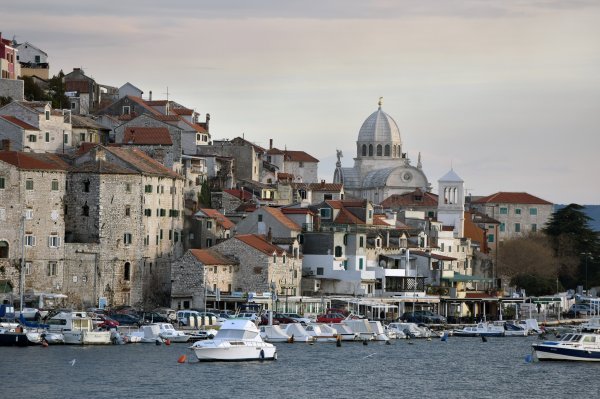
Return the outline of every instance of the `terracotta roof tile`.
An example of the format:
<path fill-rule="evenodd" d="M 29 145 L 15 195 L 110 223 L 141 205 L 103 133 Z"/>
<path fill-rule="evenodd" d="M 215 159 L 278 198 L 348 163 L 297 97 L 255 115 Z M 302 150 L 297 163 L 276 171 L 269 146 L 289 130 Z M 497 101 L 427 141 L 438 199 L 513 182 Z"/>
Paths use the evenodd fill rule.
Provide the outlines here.
<path fill-rule="evenodd" d="M 160 175 L 175 178 L 180 178 L 182 177 L 159 162 L 155 160 L 142 151 L 135 148 L 109 147 L 103 147 L 108 151 L 128 163 L 139 171 L 151 175 Z"/>
<path fill-rule="evenodd" d="M 173 145 L 168 129 L 163 127 L 127 127 L 124 133 L 123 144 L 150 145 Z"/>
<path fill-rule="evenodd" d="M 286 149 L 285 154 L 285 160 L 289 161 L 300 162 L 318 162 L 320 161 L 307 153 L 303 151 L 287 151 Z"/>
<path fill-rule="evenodd" d="M 234 265 L 239 264 L 233 260 L 228 258 L 216 251 L 211 249 L 190 249 L 189 252 L 199 261 L 205 265 Z"/>
<path fill-rule="evenodd" d="M 173 122 L 179 122 L 181 121 L 181 117 L 178 115 L 174 114 L 171 114 L 167 115 L 159 115 L 154 117 L 159 120 L 164 122 L 168 122 L 172 121 Z"/>
<path fill-rule="evenodd" d="M 314 215 L 315 213 L 308 208 L 281 208 L 282 213 L 285 214 L 303 214 Z"/>
<path fill-rule="evenodd" d="M 435 207 L 438 203 L 438 196 L 435 194 L 417 189 L 412 192 L 401 194 L 395 194 L 385 199 L 381 204 L 384 208 L 393 208 L 407 206 L 420 207 Z"/>
<path fill-rule="evenodd" d="M 39 131 L 39 129 L 13 116 L 5 115 L 0 115 L 0 117 L 13 124 L 16 125 L 25 130 Z"/>
<path fill-rule="evenodd" d="M 234 237 L 234 238 L 239 240 L 252 247 L 268 255 L 275 253 L 279 256 L 286 252 L 279 247 L 268 242 L 263 236 L 259 235 L 251 234 L 245 235 L 238 235 Z"/>
<path fill-rule="evenodd" d="M 234 189 L 228 189 L 223 191 L 243 201 L 248 201 L 252 199 L 252 194 L 244 190 Z"/>
<path fill-rule="evenodd" d="M 285 153 L 285 152 L 276 148 L 272 148 L 267 151 L 267 154 L 272 155 L 284 155 Z"/>
<path fill-rule="evenodd" d="M 278 221 L 286 227 L 291 230 L 301 230 L 300 226 L 292 220 L 285 216 L 280 208 L 268 207 L 260 208 L 267 212 L 272 216 Z"/>
<path fill-rule="evenodd" d="M 234 223 L 225 216 L 218 211 L 219 210 L 208 208 L 202 208 L 198 210 L 202 212 L 205 214 L 209 217 L 215 219 L 217 223 L 221 226 L 226 229 L 232 229 L 235 225 Z"/>
<path fill-rule="evenodd" d="M 478 204 L 491 203 L 500 203 L 523 204 L 537 204 L 552 205 L 552 203 L 534 196 L 525 192 L 497 192 L 497 193 L 473 201 L 472 203 Z"/>
<path fill-rule="evenodd" d="M 348 210 L 345 208 L 341 208 L 341 209 L 335 220 L 335 223 L 344 224 L 365 224 L 365 222 L 353 214 Z"/>
<path fill-rule="evenodd" d="M 383 220 L 387 217 L 385 215 L 377 214 L 373 216 L 373 225 L 386 226 L 393 226 Z"/>
<path fill-rule="evenodd" d="M 153 101 L 148 100 L 144 102 L 149 106 L 165 106 L 169 103 L 168 102 L 167 100 L 151 100 Z"/>
<path fill-rule="evenodd" d="M 193 111 L 194 112 L 192 109 L 184 108 L 174 108 L 170 110 L 177 115 L 193 115 Z"/>
<path fill-rule="evenodd" d="M 328 183 L 323 182 L 319 183 L 310 183 L 309 186 L 310 190 L 317 192 L 325 191 L 328 192 L 334 191 L 335 192 L 341 192 L 343 187 L 343 184 L 339 183 Z"/>
<path fill-rule="evenodd" d="M 2 161 L 17 167 L 17 168 L 27 170 L 66 170 L 69 165 L 58 157 L 52 154 L 30 153 L 11 151 L 0 151 L 0 161 Z"/>

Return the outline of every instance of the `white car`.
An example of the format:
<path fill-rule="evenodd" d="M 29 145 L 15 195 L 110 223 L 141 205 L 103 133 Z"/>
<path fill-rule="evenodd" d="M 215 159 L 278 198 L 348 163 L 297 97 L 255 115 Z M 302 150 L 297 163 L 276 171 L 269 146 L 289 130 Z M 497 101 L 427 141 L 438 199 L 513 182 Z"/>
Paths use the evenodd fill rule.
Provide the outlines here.
<path fill-rule="evenodd" d="M 308 318 L 304 317 L 303 317 L 296 313 L 282 313 L 282 315 L 291 319 L 295 320 L 304 325 L 310 324 L 314 321 Z"/>
<path fill-rule="evenodd" d="M 256 321 L 259 318 L 257 314 L 255 313 L 240 313 L 233 317 L 241 319 L 247 319 L 252 321 Z"/>

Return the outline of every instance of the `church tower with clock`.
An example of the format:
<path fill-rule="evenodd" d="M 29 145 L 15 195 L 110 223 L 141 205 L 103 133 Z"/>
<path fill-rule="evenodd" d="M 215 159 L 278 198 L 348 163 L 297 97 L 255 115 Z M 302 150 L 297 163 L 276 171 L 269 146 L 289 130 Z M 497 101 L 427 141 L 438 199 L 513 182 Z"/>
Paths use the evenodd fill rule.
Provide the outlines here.
<path fill-rule="evenodd" d="M 412 192 L 418 188 L 424 191 L 431 191 L 431 186 L 422 169 L 421 158 L 419 153 L 417 165 L 413 166 L 403 149 L 400 132 L 396 123 L 393 118 L 382 110 L 382 97 L 378 104 L 378 110 L 371 114 L 364 122 L 359 131 L 353 167 L 341 167 L 341 152 L 338 151 L 338 159 L 334 175 L 334 183 L 342 183 L 347 197 L 369 200 L 375 204 L 379 204 L 391 195 Z"/>

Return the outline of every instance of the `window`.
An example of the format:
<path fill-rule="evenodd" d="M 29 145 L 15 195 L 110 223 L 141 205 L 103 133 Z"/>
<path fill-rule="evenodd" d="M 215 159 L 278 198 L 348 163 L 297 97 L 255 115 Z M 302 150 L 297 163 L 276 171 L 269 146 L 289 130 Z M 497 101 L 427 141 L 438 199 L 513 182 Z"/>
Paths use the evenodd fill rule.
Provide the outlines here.
<path fill-rule="evenodd" d="M 32 262 L 25 262 L 25 275 L 31 275 L 33 270 Z"/>
<path fill-rule="evenodd" d="M 125 245 L 130 245 L 132 242 L 132 234 L 130 233 L 125 233 L 124 236 L 123 241 Z"/>
<path fill-rule="evenodd" d="M 521 208 L 515 208 L 515 215 L 521 215 Z"/>
<path fill-rule="evenodd" d="M 163 231 L 161 228 L 159 231 L 159 237 L 161 241 L 163 238 Z"/>
<path fill-rule="evenodd" d="M 382 147 L 381 145 L 377 145 L 376 150 L 377 156 L 382 156 Z"/>
<path fill-rule="evenodd" d="M 56 248 L 60 247 L 60 237 L 57 235 L 52 235 L 48 237 L 48 246 L 51 248 Z"/>
<path fill-rule="evenodd" d="M 36 245 L 36 238 L 34 235 L 30 234 L 26 234 L 25 237 L 25 246 L 29 246 L 31 247 Z"/>
<path fill-rule="evenodd" d="M 160 210 L 160 215 L 161 217 L 165 217 L 166 215 L 166 210 L 162 208 Z"/>
<path fill-rule="evenodd" d="M 84 181 L 83 184 L 83 191 L 85 192 L 89 192 L 90 190 L 90 182 L 88 181 Z"/>
<path fill-rule="evenodd" d="M 369 150 L 368 152 L 370 153 L 367 155 L 372 156 L 373 156 L 373 145 L 370 144 L 368 148 Z"/>
<path fill-rule="evenodd" d="M 199 134 L 196 135 L 196 140 L 199 141 L 201 141 L 201 135 Z"/>
<path fill-rule="evenodd" d="M 126 115 L 130 114 L 130 106 L 123 106 L 122 109 L 122 115 Z"/>
<path fill-rule="evenodd" d="M 515 223 L 515 232 L 517 232 L 517 233 L 521 231 L 521 228 L 520 223 Z"/>
<path fill-rule="evenodd" d="M 488 234 L 488 240 L 486 240 L 490 243 L 493 243 L 494 241 L 494 234 Z"/>
<path fill-rule="evenodd" d="M 505 223 L 501 223 L 499 228 L 500 232 L 504 232 L 505 230 Z"/>
<path fill-rule="evenodd" d="M 362 156 L 366 156 L 367 154 L 367 146 L 363 144 L 362 147 Z"/>
<path fill-rule="evenodd" d="M 360 236 L 359 239 L 359 247 L 362 247 L 360 248 L 364 247 L 364 236 Z"/>
<path fill-rule="evenodd" d="M 48 120 L 50 119 L 50 112 L 51 111 L 47 110 L 45 112 L 45 119 Z"/>
<path fill-rule="evenodd" d="M 130 206 L 126 206 L 125 209 L 125 215 L 126 217 L 130 217 L 131 215 L 131 208 Z"/>
<path fill-rule="evenodd" d="M 537 208 L 530 208 L 529 210 L 529 214 L 533 216 L 536 216 L 537 214 Z"/>
<path fill-rule="evenodd" d="M 29 208 L 25 209 L 25 219 L 28 220 L 32 220 L 33 218 L 33 210 Z"/>
<path fill-rule="evenodd" d="M 324 275 L 324 268 L 322 267 L 317 267 L 317 275 Z"/>
<path fill-rule="evenodd" d="M 390 154 L 390 146 L 388 145 L 386 145 L 384 149 L 384 156 L 388 156 L 389 158 Z"/>
<path fill-rule="evenodd" d="M 168 233 L 168 240 L 172 240 L 173 233 L 174 232 L 170 229 Z"/>
<path fill-rule="evenodd" d="M 34 183 L 32 179 L 27 179 L 26 182 L 26 190 L 30 190 L 30 191 L 34 189 Z"/>
<path fill-rule="evenodd" d="M 130 281 L 131 273 L 131 266 L 130 262 L 125 262 L 124 266 L 123 275 L 123 279 L 126 281 Z"/>
<path fill-rule="evenodd" d="M 64 133 L 63 136 L 63 142 L 64 144 L 68 144 L 69 140 L 69 135 L 66 133 Z"/>
<path fill-rule="evenodd" d="M 537 232 L 537 224 L 532 224 L 531 227 L 531 232 Z"/>
<path fill-rule="evenodd" d="M 212 221 L 208 220 L 206 223 L 206 227 L 207 229 L 211 229 L 212 227 Z M 261 216 L 263 215 L 258 215 Z"/>
<path fill-rule="evenodd" d="M 508 208 L 504 207 L 500 207 L 499 212 L 501 215 L 505 215 L 508 214 Z"/>
<path fill-rule="evenodd" d="M 4 177 L 0 177 L 0 189 L 5 189 L 5 179 Z"/>
<path fill-rule="evenodd" d="M 125 186 L 125 191 L 128 193 L 132 192 L 131 191 L 131 183 L 126 183 Z"/>
<path fill-rule="evenodd" d="M 53 179 L 51 183 L 51 190 L 54 191 L 58 191 L 59 187 L 59 183 L 57 179 Z"/>
<path fill-rule="evenodd" d="M 57 274 L 57 262 L 53 261 L 47 263 L 47 276 L 56 276 Z"/>
<path fill-rule="evenodd" d="M 212 245 L 212 240 L 213 239 L 209 238 L 207 239 L 206 240 L 206 247 L 211 247 Z"/>
<path fill-rule="evenodd" d="M 49 132 L 45 132 L 45 142 L 50 142 L 50 134 Z"/>
<path fill-rule="evenodd" d="M 143 245 L 146 246 L 150 245 L 149 244 L 149 235 L 146 235 L 144 239 Z"/>
<path fill-rule="evenodd" d="M 144 190 L 145 193 L 152 193 L 153 191 L 153 186 L 151 185 L 145 185 Z"/>
<path fill-rule="evenodd" d="M 444 247 L 445 249 L 444 243 L 442 243 L 441 242 L 440 247 L 441 252 L 444 252 Z"/>
<path fill-rule="evenodd" d="M 177 231 L 175 231 L 174 234 L 174 242 L 177 242 L 175 243 L 179 242 L 180 233 Z"/>
<path fill-rule="evenodd" d="M 324 194 L 324 200 L 331 200 L 333 199 L 333 195 L 331 194 Z"/>
<path fill-rule="evenodd" d="M 144 215 L 148 217 L 150 217 L 152 214 L 152 210 L 147 208 L 147 209 L 144 210 Z"/>
<path fill-rule="evenodd" d="M 89 216 L 89 207 L 86 203 L 82 208 L 82 216 Z"/>
<path fill-rule="evenodd" d="M 342 255 L 342 247 L 340 246 L 336 246 L 334 250 L 334 256 L 337 257 L 341 257 Z"/>
<path fill-rule="evenodd" d="M 258 222 L 262 222 L 263 220 L 263 216 L 264 215 L 260 214 L 258 216 Z"/>
<path fill-rule="evenodd" d="M 8 258 L 9 256 L 9 245 L 7 241 L 0 241 L 0 258 Z"/>
<path fill-rule="evenodd" d="M 76 102 L 71 102 L 71 109 L 73 109 L 73 111 L 76 107 Z"/>
<path fill-rule="evenodd" d="M 359 258 L 359 270 L 363 270 L 363 258 Z"/>
<path fill-rule="evenodd" d="M 302 168 L 303 168 L 304 164 L 303 161 L 299 161 L 299 167 Z"/>
<path fill-rule="evenodd" d="M 330 219 L 331 217 L 331 209 L 329 208 L 320 208 L 320 212 L 321 218 L 326 219 Z"/>

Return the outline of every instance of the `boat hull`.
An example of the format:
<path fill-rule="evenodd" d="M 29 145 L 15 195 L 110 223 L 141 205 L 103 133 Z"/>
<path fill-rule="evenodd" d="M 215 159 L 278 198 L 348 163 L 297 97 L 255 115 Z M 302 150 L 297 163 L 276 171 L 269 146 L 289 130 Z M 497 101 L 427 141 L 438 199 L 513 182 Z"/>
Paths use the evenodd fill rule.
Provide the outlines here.
<path fill-rule="evenodd" d="M 0 346 L 15 346 L 22 347 L 27 346 L 36 345 L 36 343 L 31 341 L 28 337 L 26 333 L 21 333 L 8 332 L 0 334 Z"/>
<path fill-rule="evenodd" d="M 505 336 L 503 332 L 466 332 L 462 331 L 458 330 L 460 331 L 454 331 L 452 335 L 455 337 L 480 337 L 484 336 L 485 337 L 501 337 Z"/>
<path fill-rule="evenodd" d="M 276 348 L 273 346 L 243 346 L 245 347 L 226 348 L 218 347 L 214 348 L 206 347 L 198 347 L 193 349 L 196 356 L 199 361 L 237 361 L 270 360 L 276 360 L 277 356 Z"/>
<path fill-rule="evenodd" d="M 105 345 L 112 344 L 111 337 L 111 333 L 107 331 L 64 331 L 63 334 L 65 344 L 82 345 Z"/>
<path fill-rule="evenodd" d="M 600 350 L 596 349 L 574 348 L 568 348 L 551 343 L 532 344 L 534 353 L 538 360 L 542 361 L 549 360 L 578 361 L 585 361 L 600 362 Z"/>

